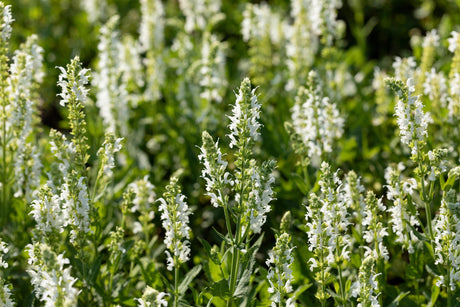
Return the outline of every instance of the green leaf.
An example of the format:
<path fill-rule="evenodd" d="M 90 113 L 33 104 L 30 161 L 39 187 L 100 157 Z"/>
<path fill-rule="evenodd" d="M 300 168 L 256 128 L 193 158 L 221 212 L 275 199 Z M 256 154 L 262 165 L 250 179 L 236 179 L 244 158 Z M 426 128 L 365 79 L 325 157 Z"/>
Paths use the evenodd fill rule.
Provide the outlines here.
<path fill-rule="evenodd" d="M 431 288 L 431 297 L 430 301 L 427 305 L 427 307 L 431 307 L 436 305 L 435 304 L 440 293 L 440 287 L 439 287 L 435 284 L 433 284 Z"/>
<path fill-rule="evenodd" d="M 229 238 L 225 236 L 216 229 L 214 227 L 212 228 L 219 237 L 224 241 L 230 245 L 232 245 L 232 243 Z"/>
<path fill-rule="evenodd" d="M 184 294 L 187 289 L 189 285 L 192 281 L 199 273 L 201 271 L 202 267 L 201 265 L 198 265 L 188 272 L 184 278 L 179 286 L 179 294 L 182 295 Z"/>
<path fill-rule="evenodd" d="M 409 290 L 408 292 L 403 292 L 398 295 L 388 307 L 395 307 L 399 305 L 400 301 L 406 297 L 406 296 L 410 294 Z"/>
<path fill-rule="evenodd" d="M 297 300 L 298 297 L 305 291 L 313 285 L 311 282 L 310 284 L 306 284 L 299 287 L 297 289 L 292 296 L 293 299 L 296 300 Z"/>
<path fill-rule="evenodd" d="M 441 186 L 443 191 L 447 191 L 451 189 L 454 184 L 456 179 L 456 175 L 454 174 L 452 174 L 452 175 L 448 177 L 447 181 L 443 183 L 444 179 L 443 181 L 442 175 L 440 176 Z M 442 181 L 441 179 L 442 177 Z"/>
<path fill-rule="evenodd" d="M 228 285 L 228 281 L 224 279 L 223 279 L 218 282 L 213 284 L 208 292 L 214 296 L 219 297 L 225 300 L 231 298 L 230 293 Z"/>

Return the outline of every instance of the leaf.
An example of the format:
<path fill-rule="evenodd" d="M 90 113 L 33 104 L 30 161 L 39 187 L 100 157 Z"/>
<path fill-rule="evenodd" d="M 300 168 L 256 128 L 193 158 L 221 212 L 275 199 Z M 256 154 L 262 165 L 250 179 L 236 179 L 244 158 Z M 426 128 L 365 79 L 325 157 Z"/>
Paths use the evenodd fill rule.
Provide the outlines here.
<path fill-rule="evenodd" d="M 409 290 L 408 292 L 403 292 L 398 295 L 388 307 L 394 307 L 399 306 L 399 302 L 403 299 L 409 294 L 410 294 Z"/>
<path fill-rule="evenodd" d="M 440 293 L 440 287 L 439 287 L 435 284 L 433 284 L 431 288 L 431 297 L 430 301 L 427 305 L 427 307 L 431 307 L 436 305 L 435 304 Z"/>
<path fill-rule="evenodd" d="M 297 289 L 292 296 L 293 300 L 297 300 L 298 297 L 305 291 L 313 285 L 312 283 L 304 285 L 303 285 L 297 288 Z"/>
<path fill-rule="evenodd" d="M 442 189 L 443 191 L 447 191 L 451 189 L 454 184 L 456 179 L 456 175 L 454 174 L 453 174 L 449 176 L 446 182 L 443 183 L 442 181 L 445 181 L 442 179 L 441 181 L 442 176 L 441 174 L 440 178 Z"/>
<path fill-rule="evenodd" d="M 307 195 L 308 195 L 309 190 L 307 185 L 305 182 L 304 178 L 298 174 L 294 173 L 292 173 L 291 176 L 291 178 L 302 193 L 302 194 Z"/>
<path fill-rule="evenodd" d="M 198 238 L 198 239 L 205 249 L 208 257 L 214 263 L 218 265 L 222 264 L 219 258 L 216 254 L 212 252 L 212 248 L 209 243 L 205 240 L 201 238 Z"/>
<path fill-rule="evenodd" d="M 212 228 L 219 237 L 224 241 L 230 245 L 232 244 L 232 243 L 229 238 L 228 238 L 221 233 L 216 229 L 214 227 Z"/>
<path fill-rule="evenodd" d="M 189 285 L 192 281 L 200 272 L 202 268 L 202 266 L 200 265 L 198 265 L 188 272 L 179 286 L 179 294 L 182 295 L 184 294 L 187 289 Z"/>
<path fill-rule="evenodd" d="M 243 272 L 239 279 L 235 290 L 233 294 L 233 297 L 241 297 L 245 296 L 249 289 L 249 281 L 252 274 L 254 261 L 251 261 L 248 268 Z"/>
<path fill-rule="evenodd" d="M 223 279 L 218 282 L 213 284 L 208 292 L 214 296 L 222 298 L 225 300 L 229 298 L 230 298 L 230 293 L 228 285 L 228 281 L 224 279 Z"/>
<path fill-rule="evenodd" d="M 92 284 L 94 283 L 99 273 L 101 264 L 102 262 L 102 255 L 99 255 L 94 262 L 91 268 L 89 278 L 89 283 Z"/>

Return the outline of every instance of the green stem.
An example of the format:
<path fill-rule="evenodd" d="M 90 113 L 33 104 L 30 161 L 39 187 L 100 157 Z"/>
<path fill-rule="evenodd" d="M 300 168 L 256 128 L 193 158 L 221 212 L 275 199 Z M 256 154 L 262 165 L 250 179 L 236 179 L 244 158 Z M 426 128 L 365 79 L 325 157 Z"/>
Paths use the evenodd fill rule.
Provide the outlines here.
<path fill-rule="evenodd" d="M 231 297 L 227 302 L 227 306 L 231 306 L 233 302 L 233 294 L 235 290 L 236 286 L 237 276 L 240 257 L 238 248 L 240 237 L 240 218 L 238 218 L 235 236 L 235 240 L 233 242 L 232 258 L 230 275 L 230 286 L 229 286 Z"/>
<path fill-rule="evenodd" d="M 6 120 L 3 120 L 2 127 L 2 164 L 3 162 L 2 169 L 2 199 L 1 210 L 2 218 L 1 218 L 3 227 L 5 225 L 8 219 L 8 189 L 7 166 L 7 159 L 6 157 L 7 151 Z M 3 104 L 3 114 L 6 115 L 6 106 L 4 101 Z M 1 96 L 4 97 L 4 95 Z"/>
<path fill-rule="evenodd" d="M 174 279 L 174 307 L 178 307 L 178 295 L 179 297 L 178 288 L 178 284 L 179 274 L 178 267 L 176 264 L 175 268 Z"/>

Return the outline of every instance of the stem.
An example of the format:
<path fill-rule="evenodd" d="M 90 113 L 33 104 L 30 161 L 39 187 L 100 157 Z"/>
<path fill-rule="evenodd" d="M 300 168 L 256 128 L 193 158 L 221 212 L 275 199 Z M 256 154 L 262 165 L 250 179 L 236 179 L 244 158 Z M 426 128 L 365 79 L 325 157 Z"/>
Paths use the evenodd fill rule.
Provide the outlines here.
<path fill-rule="evenodd" d="M 7 166 L 7 160 L 6 156 L 7 152 L 6 120 L 3 120 L 2 127 L 2 164 L 3 162 L 2 169 L 2 199 L 1 210 L 2 218 L 1 218 L 3 227 L 5 225 L 8 219 L 8 189 Z M 4 101 L 2 104 L 4 117 L 6 114 L 6 105 Z M 4 97 L 4 93 L 2 93 L 2 97 Z"/>
<path fill-rule="evenodd" d="M 178 280 L 179 274 L 178 267 L 176 264 L 175 269 L 175 271 L 174 276 L 175 274 L 174 281 L 174 307 L 177 307 L 178 305 L 178 294 L 179 296 L 178 289 Z"/>
<path fill-rule="evenodd" d="M 239 263 L 239 251 L 238 247 L 240 238 L 240 218 L 238 218 L 235 236 L 235 240 L 233 241 L 232 260 L 230 275 L 230 285 L 229 289 L 232 296 L 227 302 L 227 306 L 231 306 L 233 302 L 233 294 L 235 290 Z"/>
<path fill-rule="evenodd" d="M 346 306 L 346 303 L 344 291 L 342 279 L 342 271 L 340 263 L 338 266 L 339 277 L 340 295 L 342 302 L 343 306 Z"/>
<path fill-rule="evenodd" d="M 326 291 L 325 282 L 324 262 L 324 251 L 322 247 L 321 249 L 320 259 L 321 263 L 321 287 L 322 291 L 321 300 L 321 306 L 324 307 L 326 306 L 326 300 L 324 296 Z"/>

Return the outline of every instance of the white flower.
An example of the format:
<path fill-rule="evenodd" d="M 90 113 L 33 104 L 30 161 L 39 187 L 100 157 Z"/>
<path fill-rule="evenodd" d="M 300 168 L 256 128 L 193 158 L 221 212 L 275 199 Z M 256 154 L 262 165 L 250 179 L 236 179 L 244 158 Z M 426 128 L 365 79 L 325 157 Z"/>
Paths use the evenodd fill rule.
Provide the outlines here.
<path fill-rule="evenodd" d="M 433 225 L 434 235 L 434 247 L 435 264 L 442 265 L 445 269 L 449 271 L 447 275 L 440 276 L 437 282 L 437 286 L 443 286 L 450 287 L 451 292 L 457 288 L 457 284 L 460 280 L 460 242 L 458 239 L 460 235 L 460 221 L 456 212 L 459 207 L 454 190 L 451 190 L 445 194 L 442 200 L 439 214 L 434 221 Z"/>
<path fill-rule="evenodd" d="M 460 44 L 460 36 L 458 32 L 454 31 L 452 31 L 451 34 L 452 36 L 449 38 L 448 39 L 449 47 L 448 45 L 448 50 L 453 53 L 455 52 Z"/>
<path fill-rule="evenodd" d="M 360 303 L 356 306 L 364 307 L 366 306 L 379 307 L 378 296 L 380 295 L 379 291 L 379 287 L 378 283 L 376 279 L 381 273 L 376 274 L 375 269 L 375 259 L 370 255 L 365 258 L 362 263 L 360 267 L 358 276 L 358 280 L 353 283 L 351 287 L 350 292 L 351 296 L 355 297 L 359 297 Z"/>
<path fill-rule="evenodd" d="M 141 20 L 139 30 L 139 39 L 141 47 L 141 51 L 145 52 L 163 46 L 164 40 L 165 13 L 162 1 L 158 0 L 140 0 L 141 10 Z"/>
<path fill-rule="evenodd" d="M 422 46 L 425 48 L 432 46 L 433 47 L 438 47 L 439 45 L 439 41 L 440 39 L 436 29 L 434 29 L 426 33 L 426 36 L 424 37 Z"/>
<path fill-rule="evenodd" d="M 391 214 L 390 224 L 392 224 L 392 229 L 396 236 L 396 242 L 401 243 L 404 247 L 408 249 L 409 253 L 414 253 L 413 243 L 417 241 L 416 237 L 413 233 L 411 226 L 414 227 L 419 226 L 419 222 L 415 215 L 414 217 L 408 209 L 408 202 L 407 197 L 413 189 L 412 184 L 414 184 L 413 178 L 404 182 L 411 184 L 404 189 L 401 180 L 401 170 L 396 168 L 388 167 L 385 172 L 385 177 L 387 184 L 386 186 L 388 190 L 387 195 L 388 200 L 393 201 L 393 205 L 386 210 Z"/>
<path fill-rule="evenodd" d="M 435 69 L 436 68 L 432 68 L 430 72 L 426 72 L 426 76 L 425 81 L 423 85 L 424 94 L 428 96 L 430 100 L 434 102 L 439 104 L 440 106 L 445 107 L 447 100 L 447 80 L 442 72 L 437 73 Z"/>
<path fill-rule="evenodd" d="M 405 58 L 396 57 L 392 65 L 394 69 L 395 77 L 395 79 L 401 80 L 405 82 L 414 75 L 417 65 L 414 58 L 413 57 L 409 57 Z"/>
<path fill-rule="evenodd" d="M 230 173 L 226 172 L 227 161 L 223 160 L 221 151 L 218 145 L 218 141 L 214 143 L 212 137 L 205 131 L 202 135 L 203 144 L 200 149 L 201 153 L 198 157 L 204 168 L 203 168 L 201 176 L 206 182 L 206 187 L 207 195 L 211 197 L 211 202 L 214 207 L 223 206 L 224 202 L 223 187 L 228 184 L 233 184 L 233 182 L 230 178 Z"/>
<path fill-rule="evenodd" d="M 181 194 L 178 186 L 177 179 L 173 177 L 167 187 L 163 197 L 159 199 L 161 203 L 159 210 L 162 211 L 161 217 L 162 221 L 162 225 L 166 232 L 164 242 L 169 251 L 165 252 L 167 256 L 167 269 L 171 271 L 172 269 L 189 260 L 190 252 L 189 242 L 191 229 L 188 225 L 189 223 L 189 217 L 192 213 L 185 201 L 185 196 Z"/>
<path fill-rule="evenodd" d="M 344 119 L 340 116 L 339 112 L 335 104 L 330 102 L 329 97 L 323 97 L 321 91 L 321 85 L 318 80 L 316 72 L 312 71 L 309 74 L 310 89 L 301 88 L 295 99 L 295 104 L 291 111 L 292 122 L 294 130 L 300 138 L 308 151 L 308 156 L 315 165 L 320 161 L 323 154 L 332 152 L 334 148 L 334 144 L 336 140 L 340 139 L 343 133 Z"/>
<path fill-rule="evenodd" d="M 34 291 L 37 298 L 41 301 L 45 303 L 45 307 L 53 307 L 58 305 L 63 306 L 76 306 L 78 297 L 80 291 L 73 287 L 76 279 L 71 276 L 70 272 L 71 266 L 64 268 L 65 265 L 69 264 L 69 260 L 62 255 L 64 254 L 56 255 L 47 244 L 36 243 L 33 245 L 29 244 L 26 248 L 29 254 L 29 268 L 27 271 L 31 277 L 31 282 L 34 287 Z"/>
<path fill-rule="evenodd" d="M 221 6 L 221 0 L 179 0 L 179 5 L 186 19 L 185 24 L 185 28 L 186 32 L 190 33 L 195 30 L 199 30 L 201 31 L 205 30 L 211 18 L 220 12 Z"/>
<path fill-rule="evenodd" d="M 249 194 L 248 204 L 247 210 L 244 214 L 245 216 L 249 216 L 249 226 L 253 233 L 260 233 L 262 227 L 266 220 L 266 214 L 271 211 L 270 202 L 273 198 L 273 193 L 272 186 L 275 180 L 272 171 L 275 162 L 273 161 L 263 165 L 261 170 L 257 167 L 252 167 L 250 171 L 251 177 L 252 189 Z"/>
<path fill-rule="evenodd" d="M 412 79 L 409 78 L 405 88 L 400 88 L 397 94 L 400 96 L 395 108 L 395 116 L 397 116 L 397 122 L 400 130 L 401 142 L 411 147 L 412 156 L 416 156 L 418 152 L 418 143 L 424 143 L 427 136 L 427 129 L 430 118 L 429 114 L 423 112 L 423 105 L 419 97 L 420 96 L 411 96 L 415 90 Z M 403 93 L 402 91 L 408 91 Z"/>
<path fill-rule="evenodd" d="M 286 233 L 282 233 L 276 240 L 276 244 L 272 251 L 267 255 L 269 256 L 266 263 L 269 268 L 267 278 L 270 286 L 268 289 L 269 293 L 273 294 L 273 302 L 278 306 L 282 301 L 283 296 L 293 291 L 293 289 L 291 285 L 293 278 L 291 266 L 294 260 L 292 253 L 293 247 L 290 246 L 290 236 Z"/>
<path fill-rule="evenodd" d="M 255 94 L 255 89 L 251 90 L 251 84 L 249 79 L 245 78 L 242 83 L 238 93 L 236 96 L 236 101 L 232 111 L 233 115 L 229 117 L 231 121 L 229 126 L 230 132 L 229 137 L 231 141 L 229 146 L 232 148 L 240 142 L 246 142 L 245 138 L 249 137 L 253 141 L 257 140 L 260 134 L 259 130 L 261 126 L 259 122 L 261 104 L 257 101 L 257 97 Z"/>
<path fill-rule="evenodd" d="M 118 135 L 127 136 L 129 113 L 128 103 L 129 100 L 125 84 L 120 81 L 123 79 L 123 60 L 121 51 L 123 48 L 119 38 L 119 32 L 115 29 L 118 23 L 119 17 L 115 15 L 101 28 L 98 46 L 99 58 L 97 69 L 97 74 L 93 80 L 93 84 L 97 88 L 96 99 L 96 104 L 98 107 L 106 129 Z"/>
<path fill-rule="evenodd" d="M 1 37 L 3 41 L 4 42 L 8 41 L 10 37 L 12 30 L 12 29 L 11 25 L 14 20 L 12 17 L 11 10 L 11 5 L 7 5 L 5 6 L 2 1 L 0 9 L 1 8 L 2 10 L 1 14 L 3 15 L 0 27 L 1 33 Z"/>
<path fill-rule="evenodd" d="M 170 295 L 164 292 L 160 292 L 148 286 L 144 291 L 142 298 L 137 299 L 138 303 L 138 307 L 153 307 L 168 306 L 168 301 L 164 298 Z"/>
<path fill-rule="evenodd" d="M 152 205 L 155 201 L 156 197 L 156 193 L 154 191 L 155 187 L 149 180 L 149 176 L 147 175 L 142 179 L 134 182 L 128 185 L 133 191 L 136 197 L 132 200 L 133 206 L 131 209 L 132 212 L 136 212 L 136 211 L 141 213 L 151 211 Z"/>

